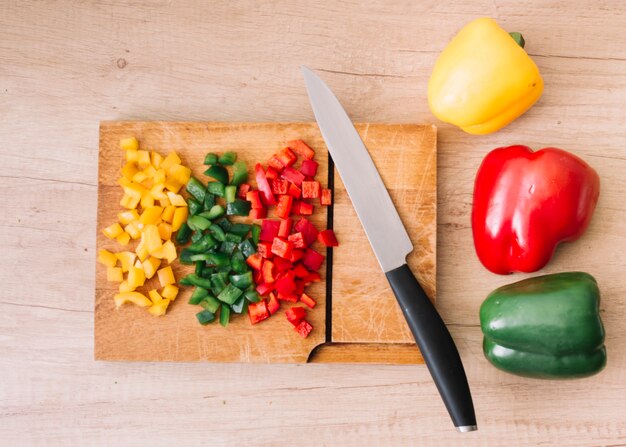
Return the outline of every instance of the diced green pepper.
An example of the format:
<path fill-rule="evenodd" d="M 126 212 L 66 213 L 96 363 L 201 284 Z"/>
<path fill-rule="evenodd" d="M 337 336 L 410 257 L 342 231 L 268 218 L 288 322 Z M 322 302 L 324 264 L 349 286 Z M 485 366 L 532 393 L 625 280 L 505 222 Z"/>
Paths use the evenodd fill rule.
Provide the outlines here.
<path fill-rule="evenodd" d="M 200 303 L 203 299 L 209 295 L 208 290 L 205 289 L 200 287 L 196 287 L 193 292 L 188 302 L 189 304 L 196 305 Z"/>
<path fill-rule="evenodd" d="M 227 254 L 228 256 L 232 255 L 232 254 L 237 247 L 237 243 L 229 241 L 223 241 L 219 249 L 221 253 Z"/>
<path fill-rule="evenodd" d="M 233 304 L 244 292 L 232 284 L 228 284 L 220 293 L 217 297 L 219 300 L 228 304 Z"/>
<path fill-rule="evenodd" d="M 206 325 L 215 319 L 215 315 L 207 310 L 204 310 L 196 314 L 196 317 L 198 321 L 201 325 Z"/>
<path fill-rule="evenodd" d="M 225 241 L 226 239 L 224 230 L 218 225 L 213 223 L 209 229 L 209 231 L 215 239 L 221 242 Z"/>
<path fill-rule="evenodd" d="M 217 267 L 223 267 L 225 266 L 230 267 L 230 257 L 223 253 L 215 252 L 207 253 L 207 258 L 206 260 L 208 265 L 211 265 Z"/>
<path fill-rule="evenodd" d="M 202 235 L 200 239 L 188 246 L 187 249 L 188 250 L 199 255 L 216 246 L 219 243 L 211 236 L 210 232 Z M 195 255 L 190 257 L 191 260 L 194 261 L 204 260 Z"/>
<path fill-rule="evenodd" d="M 245 289 L 250 286 L 253 282 L 253 277 L 252 272 L 248 271 L 248 272 L 242 274 L 234 275 L 230 275 L 229 279 L 233 285 L 241 289 Z"/>
<path fill-rule="evenodd" d="M 182 245 L 186 244 L 189 240 L 192 232 L 190 228 L 185 221 L 183 223 L 176 233 L 175 239 L 178 244 Z"/>
<path fill-rule="evenodd" d="M 202 270 L 201 276 L 204 278 L 208 279 L 212 278 L 211 277 L 215 272 L 215 268 L 210 266 L 207 266 L 205 265 Z"/>
<path fill-rule="evenodd" d="M 184 280 L 186 285 L 192 285 L 203 288 L 207 289 L 211 289 L 211 281 L 201 277 L 194 273 L 184 277 L 179 281 L 182 285 Z"/>
<path fill-rule="evenodd" d="M 213 194 L 209 192 L 208 191 L 205 195 L 204 204 L 203 202 L 203 207 L 205 211 L 210 210 L 216 203 L 216 196 Z"/>
<path fill-rule="evenodd" d="M 232 242 L 236 243 L 240 243 L 243 239 L 242 236 L 228 232 L 225 236 L 226 240 Z"/>
<path fill-rule="evenodd" d="M 203 266 L 204 268 L 204 262 L 202 262 L 195 258 L 200 255 L 192 255 L 191 259 L 195 262 L 195 274 L 202 276 Z"/>
<path fill-rule="evenodd" d="M 193 216 L 199 213 L 203 210 L 203 206 L 198 201 L 193 198 L 189 198 L 187 201 L 189 210 L 189 214 Z"/>
<path fill-rule="evenodd" d="M 257 244 L 259 243 L 260 234 L 261 232 L 261 228 L 259 225 L 253 224 L 251 228 L 251 236 L 254 243 Z"/>
<path fill-rule="evenodd" d="M 226 210 L 226 215 L 248 216 L 250 212 L 251 208 L 251 203 L 247 201 L 237 198 L 233 203 L 227 203 Z"/>
<path fill-rule="evenodd" d="M 199 303 L 201 307 L 213 313 L 216 313 L 219 308 L 221 304 L 219 300 L 218 300 L 214 297 L 210 295 L 208 295 Z"/>
<path fill-rule="evenodd" d="M 194 263 L 193 262 L 190 258 L 193 253 L 186 248 L 181 251 L 179 258 L 180 263 L 185 265 L 189 265 Z"/>
<path fill-rule="evenodd" d="M 241 251 L 236 251 L 231 257 L 231 265 L 232 271 L 238 274 L 244 273 L 248 271 L 248 267 L 246 263 L 246 259 Z"/>
<path fill-rule="evenodd" d="M 256 248 L 250 239 L 245 240 L 239 244 L 239 249 L 243 254 L 246 259 L 250 256 L 256 252 Z"/>
<path fill-rule="evenodd" d="M 255 303 L 260 301 L 260 297 L 256 291 L 257 290 L 247 290 L 244 294 L 245 297 L 247 301 Z"/>
<path fill-rule="evenodd" d="M 222 216 L 224 213 L 224 208 L 220 205 L 214 205 L 209 211 L 205 211 L 199 214 L 199 216 L 200 216 L 207 219 L 212 220 Z"/>
<path fill-rule="evenodd" d="M 225 186 L 223 183 L 217 182 L 209 182 L 207 187 L 209 192 L 215 195 L 220 197 L 224 197 L 225 193 Z"/>
<path fill-rule="evenodd" d="M 207 176 L 213 178 L 222 184 L 228 184 L 228 171 L 224 167 L 217 165 L 213 165 L 207 169 L 203 174 Z"/>
<path fill-rule="evenodd" d="M 222 305 L 219 318 L 220 323 L 224 328 L 228 325 L 230 318 L 231 311 L 230 307 L 225 304 L 222 304 Z"/>
<path fill-rule="evenodd" d="M 198 241 L 202 238 L 203 234 L 203 232 L 201 231 L 194 231 L 192 234 L 191 238 L 191 242 L 194 243 Z"/>
<path fill-rule="evenodd" d="M 204 217 L 200 215 L 189 216 L 187 223 L 192 230 L 196 231 L 200 230 L 201 231 L 206 230 L 212 224 L 209 220 Z"/>
<path fill-rule="evenodd" d="M 247 305 L 248 301 L 245 298 L 245 296 L 241 296 L 241 297 L 237 299 L 238 300 L 234 302 L 231 307 L 233 312 L 237 313 L 238 314 L 244 313 L 247 309 Z"/>
<path fill-rule="evenodd" d="M 227 218 L 225 218 L 216 223 L 225 231 L 225 232 L 230 231 L 233 225 Z"/>
<path fill-rule="evenodd" d="M 224 190 L 225 188 L 224 196 L 227 203 L 231 203 L 235 201 L 236 197 L 237 190 L 237 186 L 231 185 L 228 186 L 225 186 Z"/>
<path fill-rule="evenodd" d="M 229 151 L 228 151 L 219 156 L 218 161 L 221 165 L 231 165 L 235 162 L 237 158 L 237 154 L 235 152 Z M 223 182 L 226 183 L 228 182 Z"/>
<path fill-rule="evenodd" d="M 203 203 L 206 191 L 206 189 L 202 182 L 195 178 L 196 177 L 191 177 L 186 185 L 186 189 L 199 203 Z"/>
<path fill-rule="evenodd" d="M 248 173 L 246 164 L 242 161 L 237 161 L 239 162 L 234 163 L 234 168 L 233 177 L 231 181 L 231 185 L 240 185 L 248 180 Z"/>
<path fill-rule="evenodd" d="M 207 153 L 204 160 L 204 165 L 213 165 L 218 163 L 218 155 L 213 153 Z"/>
<path fill-rule="evenodd" d="M 242 238 L 246 236 L 250 230 L 251 226 L 252 225 L 237 223 L 232 225 L 230 229 L 228 231 L 231 233 L 236 234 L 242 237 Z"/>
<path fill-rule="evenodd" d="M 226 281 L 228 278 L 228 273 L 217 273 L 212 275 L 210 281 L 211 285 L 210 288 L 213 293 L 217 296 L 227 285 Z"/>

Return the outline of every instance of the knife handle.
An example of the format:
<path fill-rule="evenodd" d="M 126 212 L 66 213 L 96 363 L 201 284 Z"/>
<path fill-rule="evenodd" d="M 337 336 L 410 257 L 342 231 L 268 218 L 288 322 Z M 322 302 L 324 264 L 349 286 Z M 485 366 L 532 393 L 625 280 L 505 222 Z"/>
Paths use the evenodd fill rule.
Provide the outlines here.
<path fill-rule="evenodd" d="M 473 431 L 477 429 L 475 414 L 471 394 L 462 362 L 455 344 L 444 322 L 413 274 L 406 263 L 398 268 L 385 273 L 428 368 L 454 424 L 458 431 L 463 432 Z"/>

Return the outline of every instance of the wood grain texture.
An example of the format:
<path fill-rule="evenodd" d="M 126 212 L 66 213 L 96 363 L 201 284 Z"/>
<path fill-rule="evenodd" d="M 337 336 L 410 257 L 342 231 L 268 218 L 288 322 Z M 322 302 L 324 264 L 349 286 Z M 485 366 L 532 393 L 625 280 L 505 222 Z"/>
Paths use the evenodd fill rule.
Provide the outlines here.
<path fill-rule="evenodd" d="M 335 195 L 333 227 L 341 238 L 341 247 L 333 253 L 332 342 L 409 343 L 414 342 L 413 337 L 364 232 L 339 174 L 335 170 Z M 373 125 L 356 126 L 387 188 L 414 245 L 414 249 L 407 259 L 409 265 L 430 298 L 435 299 L 436 265 L 436 127 L 426 125 Z M 399 355 L 398 361 L 405 358 Z"/>
<path fill-rule="evenodd" d="M 316 309 L 309 311 L 307 317 L 315 329 L 305 340 L 299 336 L 283 316 L 286 305 L 272 318 L 255 326 L 250 325 L 247 315 L 234 315 L 226 329 L 216 324 L 200 326 L 194 316 L 201 308 L 187 304 L 192 288 L 186 287 L 168 309 L 167 315 L 156 319 L 143 309 L 130 305 L 115 310 L 113 296 L 117 291 L 117 283 L 106 282 L 106 266 L 96 265 L 95 329 L 94 340 L 95 358 L 99 360 L 162 361 L 258 362 L 305 362 L 314 348 L 325 341 L 325 326 L 326 288 L 325 281 L 314 283 L 307 287 L 307 291 L 318 303 Z M 202 163 L 207 152 L 222 153 L 228 149 L 238 153 L 238 159 L 247 162 L 251 178 L 255 163 L 267 160 L 290 140 L 302 138 L 315 149 L 318 162 L 318 177 L 325 186 L 328 175 L 327 150 L 316 125 L 309 123 L 210 123 L 188 122 L 103 122 L 100 126 L 97 250 L 104 248 L 114 252 L 135 248 L 137 241 L 125 248 L 102 235 L 102 229 L 117 221 L 117 214 L 123 209 L 118 205 L 123 193 L 117 182 L 124 162 L 124 153 L 119 147 L 119 140 L 134 135 L 140 142 L 140 149 L 156 150 L 164 156 L 171 151 L 178 153 L 185 165 L 191 168 L 194 176 L 205 182 L 211 180 L 202 174 L 206 168 Z M 319 228 L 327 228 L 326 208 L 317 207 L 318 211 L 310 219 Z M 193 266 L 185 266 L 176 261 L 171 265 L 177 278 L 193 272 Z M 156 276 L 141 289 L 145 293 L 152 288 L 159 288 Z M 323 245 L 316 243 L 313 248 L 324 252 Z M 326 266 L 325 262 L 319 271 L 324 274 Z M 248 219 L 240 219 L 244 222 L 253 223 Z"/>
<path fill-rule="evenodd" d="M 210 445 L 379 446 L 617 446 L 626 444 L 626 279 L 624 275 L 626 240 L 626 132 L 626 47 L 623 43 L 626 6 L 622 1 L 497 0 L 247 1 L 212 2 L 178 1 L 6 1 L 0 2 L 0 244 L 0 377 L 0 444 L 9 446 Z M 356 122 L 436 123 L 438 127 L 437 180 L 437 306 L 457 343 L 466 368 L 478 416 L 479 432 L 463 435 L 455 433 L 425 366 L 337 365 L 264 365 L 191 363 L 93 362 L 93 305 L 99 121 L 106 120 L 235 121 L 311 121 L 313 117 L 299 71 L 302 62 L 321 73 Z M 557 382 L 517 378 L 494 369 L 482 357 L 478 306 L 492 288 L 530 275 L 496 276 L 482 268 L 473 251 L 470 225 L 472 182 L 480 162 L 489 149 L 514 143 L 561 147 L 580 155 L 598 171 L 602 180 L 600 200 L 589 229 L 578 242 L 561 246 L 545 272 L 585 270 L 597 277 L 602 293 L 601 311 L 607 334 L 608 366 L 601 374 L 584 380 Z M 546 87 L 543 97 L 528 113 L 497 134 L 477 137 L 435 121 L 426 103 L 426 85 L 437 54 L 461 26 L 478 16 L 493 16 L 505 29 L 523 31 L 527 49 L 542 72 Z"/>

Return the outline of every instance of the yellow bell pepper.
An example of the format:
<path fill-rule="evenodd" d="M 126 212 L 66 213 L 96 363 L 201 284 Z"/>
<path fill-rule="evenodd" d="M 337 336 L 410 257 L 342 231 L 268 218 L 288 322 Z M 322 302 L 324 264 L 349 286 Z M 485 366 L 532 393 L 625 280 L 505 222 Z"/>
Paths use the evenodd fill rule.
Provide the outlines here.
<path fill-rule="evenodd" d="M 139 146 L 138 140 L 134 137 L 129 137 L 120 140 L 120 147 L 122 150 L 133 151 L 137 151 Z"/>
<path fill-rule="evenodd" d="M 173 271 L 171 267 L 169 266 L 159 269 L 157 273 L 161 286 L 164 287 L 170 284 L 175 284 L 175 279 Z"/>
<path fill-rule="evenodd" d="M 142 266 L 145 273 L 145 277 L 148 279 L 152 278 L 156 273 L 157 270 L 161 263 L 160 259 L 154 257 L 150 257 L 142 262 Z"/>
<path fill-rule="evenodd" d="M 125 252 L 116 253 L 117 260 L 118 259 L 121 263 L 123 272 L 128 272 L 129 270 L 133 265 L 135 261 L 136 256 L 135 253 L 128 251 L 123 251 Z"/>
<path fill-rule="evenodd" d="M 165 286 L 162 291 L 162 297 L 172 300 L 170 301 L 174 301 L 179 291 L 178 287 L 175 286 L 170 284 L 170 285 Z"/>
<path fill-rule="evenodd" d="M 170 300 L 168 299 L 162 299 L 162 300 L 154 304 L 148 309 L 149 313 L 153 315 L 154 316 L 161 316 L 165 315 L 168 305 L 169 307 Z"/>
<path fill-rule="evenodd" d="M 123 232 L 115 238 L 120 245 L 124 246 L 128 245 L 129 241 L 130 241 L 131 237 L 127 232 Z"/>
<path fill-rule="evenodd" d="M 123 273 L 121 268 L 119 267 L 108 267 L 107 270 L 107 281 L 114 282 L 122 282 L 123 280 Z"/>
<path fill-rule="evenodd" d="M 139 215 L 136 209 L 125 211 L 118 213 L 118 219 L 121 224 L 126 225 L 127 225 L 133 221 L 139 219 Z"/>
<path fill-rule="evenodd" d="M 187 222 L 188 212 L 188 207 L 179 207 L 175 210 L 172 222 L 172 231 L 175 232 L 179 230 L 183 223 Z"/>
<path fill-rule="evenodd" d="M 138 292 L 125 292 L 114 295 L 114 299 L 117 309 L 124 304 L 129 302 L 141 307 L 147 307 L 153 305 L 152 301 L 142 294 Z"/>
<path fill-rule="evenodd" d="M 142 286 L 145 282 L 145 274 L 143 269 L 138 267 L 133 266 L 129 270 L 127 280 L 130 287 L 136 288 Z"/>
<path fill-rule="evenodd" d="M 102 264 L 108 267 L 115 267 L 117 263 L 118 257 L 113 253 L 105 249 L 100 249 L 98 255 L 98 261 Z"/>
<path fill-rule="evenodd" d="M 539 98 L 543 91 L 543 81 L 536 65 L 523 48 L 524 41 L 518 33 L 509 34 L 491 18 L 480 18 L 469 23 L 458 33 L 440 55 L 434 67 L 428 86 L 428 100 L 430 108 L 434 115 L 441 120 L 455 125 L 471 134 L 486 134 L 499 130 L 527 111 Z M 513 34 L 521 41 L 514 40 Z"/>

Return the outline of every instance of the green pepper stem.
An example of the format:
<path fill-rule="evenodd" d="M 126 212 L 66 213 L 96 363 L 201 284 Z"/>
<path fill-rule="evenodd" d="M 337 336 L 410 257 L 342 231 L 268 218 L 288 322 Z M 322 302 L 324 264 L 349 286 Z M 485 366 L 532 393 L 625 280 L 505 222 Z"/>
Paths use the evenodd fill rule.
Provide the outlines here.
<path fill-rule="evenodd" d="M 524 48 L 525 44 L 525 41 L 521 33 L 517 32 L 511 32 L 509 34 L 521 48 Z"/>

